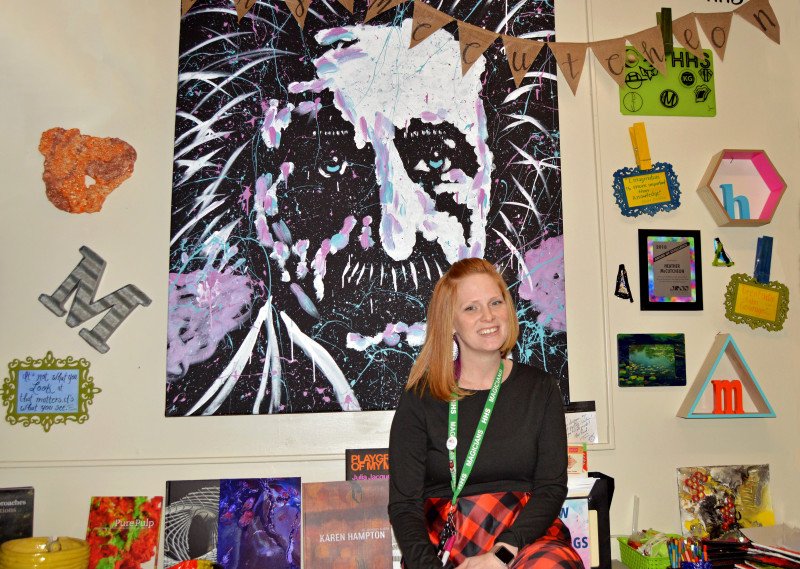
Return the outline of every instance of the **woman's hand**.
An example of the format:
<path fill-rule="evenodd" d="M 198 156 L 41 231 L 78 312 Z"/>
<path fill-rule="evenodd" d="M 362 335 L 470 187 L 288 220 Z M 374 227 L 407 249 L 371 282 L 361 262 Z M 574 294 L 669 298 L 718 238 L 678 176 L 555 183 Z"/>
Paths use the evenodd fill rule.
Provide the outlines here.
<path fill-rule="evenodd" d="M 474 557 L 468 558 L 457 567 L 460 569 L 501 569 L 507 566 L 494 555 L 494 548 L 488 552 Z M 508 544 L 497 544 L 502 545 L 516 555 L 518 551 L 518 548 Z"/>

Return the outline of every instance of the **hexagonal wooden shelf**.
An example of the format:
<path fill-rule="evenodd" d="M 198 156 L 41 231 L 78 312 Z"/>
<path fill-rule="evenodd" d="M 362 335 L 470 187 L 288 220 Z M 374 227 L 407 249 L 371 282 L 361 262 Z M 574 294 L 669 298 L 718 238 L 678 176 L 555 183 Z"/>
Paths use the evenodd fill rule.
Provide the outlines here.
<path fill-rule="evenodd" d="M 786 183 L 772 163 L 764 150 L 723 149 L 712 158 L 697 190 L 700 197 L 707 207 L 718 226 L 760 226 L 770 223 L 786 188 Z M 726 191 L 729 203 L 726 209 Z"/>

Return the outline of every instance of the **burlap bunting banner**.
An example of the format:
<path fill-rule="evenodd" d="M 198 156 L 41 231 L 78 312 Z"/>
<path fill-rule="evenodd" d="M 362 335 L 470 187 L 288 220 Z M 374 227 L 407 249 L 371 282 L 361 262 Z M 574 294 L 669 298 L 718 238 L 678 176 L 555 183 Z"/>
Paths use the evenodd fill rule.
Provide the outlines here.
<path fill-rule="evenodd" d="M 539 41 L 522 39 L 511 36 L 503 35 L 502 38 L 509 66 L 517 88 L 520 86 L 527 72 L 543 47 L 545 43 Z"/>
<path fill-rule="evenodd" d="M 365 23 L 369 21 L 376 16 L 408 0 L 371 0 L 368 4 L 367 12 L 365 18 Z"/>
<path fill-rule="evenodd" d="M 720 60 L 723 60 L 728 41 L 728 37 L 730 29 L 732 17 L 732 12 L 723 12 L 725 13 L 696 14 L 697 20 L 704 33 L 710 42 L 716 54 Z"/>
<path fill-rule="evenodd" d="M 694 13 L 690 13 L 677 19 L 673 20 L 672 25 L 674 36 L 680 45 L 694 55 L 702 60 L 706 57 L 702 47 Z"/>
<path fill-rule="evenodd" d="M 462 70 L 462 75 L 465 75 L 472 66 L 484 52 L 499 36 L 499 34 L 484 29 L 458 20 L 458 29 Z"/>
<path fill-rule="evenodd" d="M 423 2 L 414 2 L 412 26 L 409 48 L 413 48 L 426 39 L 435 32 L 454 20 L 452 17 L 434 8 Z"/>
<path fill-rule="evenodd" d="M 240 23 L 242 19 L 256 3 L 256 0 L 234 0 L 235 6 L 236 11 L 238 16 L 238 20 Z"/>
<path fill-rule="evenodd" d="M 665 53 L 662 33 L 658 26 L 652 27 L 627 36 L 625 37 L 637 51 L 660 72 L 664 75 L 668 75 L 665 58 Z"/>
<path fill-rule="evenodd" d="M 187 13 L 191 8 L 197 0 L 181 0 L 181 15 L 183 15 Z"/>
<path fill-rule="evenodd" d="M 668 73 L 663 39 L 660 27 L 656 26 L 617 38 L 585 43 L 575 42 L 543 42 L 502 35 L 506 56 L 515 84 L 519 87 L 537 56 L 546 43 L 573 93 L 577 92 L 586 57 L 586 51 L 590 48 L 601 67 L 622 87 L 625 80 L 626 41 L 664 75 Z M 672 21 L 672 31 L 678 43 L 698 58 L 705 59 L 698 23 L 719 59 L 723 60 L 729 39 L 732 17 L 735 13 L 763 32 L 769 38 L 780 45 L 780 24 L 769 0 L 749 0 L 731 12 L 689 13 Z M 500 34 L 457 20 L 460 47 L 462 74 L 466 73 Z M 420 0 L 415 0 L 409 48 L 413 48 L 455 19 Z M 365 22 L 409 0 L 368 0 Z M 302 29 L 312 0 L 283 0 Z M 232 0 L 240 21 L 256 3 L 256 0 Z M 197 0 L 181 0 L 181 14 L 188 12 Z M 354 0 L 336 0 L 350 12 L 354 12 Z"/>
<path fill-rule="evenodd" d="M 554 56 L 560 69 L 564 77 L 574 94 L 576 94 L 577 89 L 585 62 L 588 43 L 554 42 L 548 42 L 548 47 Z"/>
<path fill-rule="evenodd" d="M 596 58 L 600 64 L 606 71 L 620 86 L 624 86 L 625 82 L 626 59 L 626 42 L 624 38 L 616 38 L 612 39 L 592 42 L 589 45 Z"/>
<path fill-rule="evenodd" d="M 776 15 L 768 0 L 750 0 L 735 10 L 734 12 L 759 29 L 768 37 L 775 42 L 780 44 L 780 25 Z"/>
<path fill-rule="evenodd" d="M 338 0 L 339 3 L 344 7 L 352 14 L 354 13 L 354 0 Z"/>
<path fill-rule="evenodd" d="M 300 28 L 303 29 L 311 0 L 284 0 L 287 7 L 298 23 Z"/>

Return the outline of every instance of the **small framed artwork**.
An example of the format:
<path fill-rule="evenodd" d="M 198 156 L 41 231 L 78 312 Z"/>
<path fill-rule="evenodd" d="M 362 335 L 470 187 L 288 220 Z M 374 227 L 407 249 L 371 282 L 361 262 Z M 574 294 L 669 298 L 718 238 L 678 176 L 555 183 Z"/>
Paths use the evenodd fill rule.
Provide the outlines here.
<path fill-rule="evenodd" d="M 640 229 L 638 233 L 640 297 L 641 310 L 703 310 L 701 249 L 701 241 L 700 230 L 674 230 Z"/>
<path fill-rule="evenodd" d="M 682 386 L 686 386 L 685 334 L 618 334 L 618 381 L 620 387 Z"/>
<path fill-rule="evenodd" d="M 789 296 L 789 290 L 787 286 L 777 281 L 762 283 L 750 276 L 743 273 L 737 273 L 732 276 L 725 293 L 725 315 L 727 319 L 735 323 L 748 325 L 753 329 L 760 327 L 770 331 L 778 331 L 782 329 L 788 314 Z"/>
<path fill-rule="evenodd" d="M 88 406 L 92 404 L 94 396 L 102 390 L 94 386 L 93 378 L 89 376 L 90 363 L 84 358 L 76 359 L 70 356 L 62 359 L 56 358 L 48 351 L 44 358 L 36 359 L 29 357 L 24 360 L 15 359 L 8 365 L 9 377 L 4 380 L 2 387 L 2 402 L 6 409 L 6 421 L 13 425 L 19 423 L 26 427 L 32 424 L 40 424 L 46 433 L 53 425 L 62 424 L 72 421 L 81 424 L 88 420 Z"/>

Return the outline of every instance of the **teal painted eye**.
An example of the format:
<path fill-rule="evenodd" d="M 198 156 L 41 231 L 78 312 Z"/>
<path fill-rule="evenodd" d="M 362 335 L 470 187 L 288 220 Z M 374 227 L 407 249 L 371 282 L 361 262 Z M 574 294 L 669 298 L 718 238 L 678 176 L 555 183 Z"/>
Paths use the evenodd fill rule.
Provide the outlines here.
<path fill-rule="evenodd" d="M 325 160 L 321 161 L 317 171 L 326 178 L 335 175 L 339 176 L 343 175 L 348 165 L 348 161 L 341 160 L 337 155 L 332 155 Z"/>
<path fill-rule="evenodd" d="M 438 170 L 444 164 L 444 160 L 440 157 L 440 153 L 437 151 L 433 151 L 433 159 L 429 159 L 427 162 L 430 167 Z"/>

